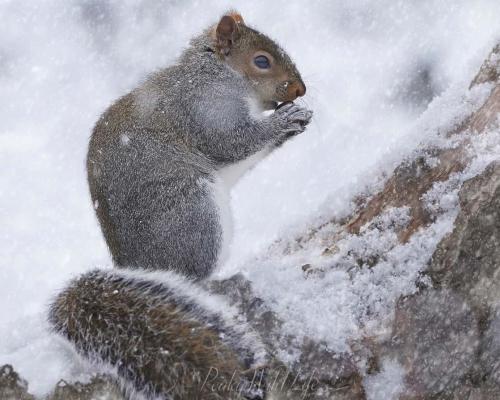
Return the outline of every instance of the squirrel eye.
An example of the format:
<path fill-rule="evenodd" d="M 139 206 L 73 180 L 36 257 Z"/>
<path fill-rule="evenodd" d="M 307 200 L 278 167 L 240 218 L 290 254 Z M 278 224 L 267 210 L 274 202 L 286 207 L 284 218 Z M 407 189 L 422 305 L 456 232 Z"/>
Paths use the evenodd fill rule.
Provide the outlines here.
<path fill-rule="evenodd" d="M 269 60 L 266 56 L 262 55 L 260 55 L 254 58 L 254 63 L 258 68 L 263 69 L 269 69 L 271 65 Z"/>

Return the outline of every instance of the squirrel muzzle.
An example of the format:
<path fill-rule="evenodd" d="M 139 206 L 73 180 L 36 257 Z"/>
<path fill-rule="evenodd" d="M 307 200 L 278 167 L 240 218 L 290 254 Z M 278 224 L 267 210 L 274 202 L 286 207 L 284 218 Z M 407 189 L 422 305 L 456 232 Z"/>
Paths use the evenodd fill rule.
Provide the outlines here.
<path fill-rule="evenodd" d="M 293 101 L 297 98 L 305 95 L 306 91 L 306 87 L 302 80 L 296 80 L 292 82 L 287 84 L 286 88 L 286 92 L 283 100 L 286 101 Z"/>

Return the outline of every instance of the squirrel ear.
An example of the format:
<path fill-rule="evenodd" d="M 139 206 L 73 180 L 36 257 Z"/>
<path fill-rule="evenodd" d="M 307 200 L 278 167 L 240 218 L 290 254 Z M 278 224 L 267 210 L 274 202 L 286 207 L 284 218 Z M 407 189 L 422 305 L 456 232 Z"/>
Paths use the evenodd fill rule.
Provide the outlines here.
<path fill-rule="evenodd" d="M 233 14 L 223 16 L 219 22 L 216 29 L 216 45 L 221 54 L 228 55 L 230 51 L 233 44 L 238 37 L 239 33 L 239 24 L 244 24 L 243 19 L 240 14 L 235 13 L 231 13 Z"/>
<path fill-rule="evenodd" d="M 244 21 L 241 15 L 236 11 L 230 11 L 227 15 L 233 18 L 237 24 L 244 25 L 245 25 Z"/>

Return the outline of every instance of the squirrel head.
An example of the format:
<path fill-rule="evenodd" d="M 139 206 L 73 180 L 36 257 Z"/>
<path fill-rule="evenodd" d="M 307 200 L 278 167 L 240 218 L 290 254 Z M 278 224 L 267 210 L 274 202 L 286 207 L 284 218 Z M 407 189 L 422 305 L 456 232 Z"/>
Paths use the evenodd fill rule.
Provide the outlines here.
<path fill-rule="evenodd" d="M 306 91 L 305 85 L 296 67 L 286 52 L 267 36 L 245 25 L 244 21 L 240 14 L 232 11 L 222 17 L 216 27 L 214 27 L 211 34 L 216 54 L 233 69 L 249 80 L 263 106 L 268 109 L 276 108 L 278 102 L 294 101 L 298 97 L 303 96 Z"/>

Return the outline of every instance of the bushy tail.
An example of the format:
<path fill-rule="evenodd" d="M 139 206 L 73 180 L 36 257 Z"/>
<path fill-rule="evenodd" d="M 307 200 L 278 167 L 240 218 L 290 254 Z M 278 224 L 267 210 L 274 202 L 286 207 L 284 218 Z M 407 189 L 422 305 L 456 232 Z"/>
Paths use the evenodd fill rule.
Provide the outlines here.
<path fill-rule="evenodd" d="M 118 270 L 106 271 L 97 270 L 85 274 L 70 283 L 68 287 L 56 297 L 50 309 L 49 320 L 56 332 L 68 339 L 80 354 L 95 362 L 110 366 L 110 371 L 116 374 L 130 398 L 161 399 L 214 399 L 263 398 L 261 375 L 252 369 L 264 361 L 264 351 L 259 341 L 249 333 L 246 326 L 231 321 L 227 316 L 232 314 L 230 309 L 194 285 L 171 273 L 141 273 Z"/>

